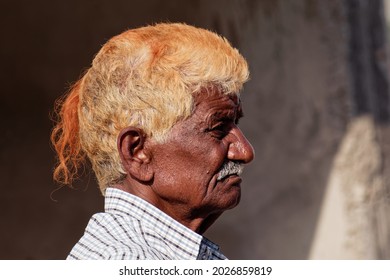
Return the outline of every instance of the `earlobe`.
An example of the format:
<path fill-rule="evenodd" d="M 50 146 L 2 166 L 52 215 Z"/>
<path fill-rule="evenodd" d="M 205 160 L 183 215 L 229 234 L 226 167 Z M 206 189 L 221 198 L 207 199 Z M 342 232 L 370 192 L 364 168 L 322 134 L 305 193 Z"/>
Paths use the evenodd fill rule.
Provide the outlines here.
<path fill-rule="evenodd" d="M 151 159 L 145 145 L 146 144 L 147 136 L 142 129 L 134 127 L 127 127 L 122 129 L 118 137 L 117 142 L 117 146 L 120 157 L 122 161 L 122 165 L 129 176 L 140 181 L 147 182 L 152 180 L 154 174 L 149 163 Z"/>

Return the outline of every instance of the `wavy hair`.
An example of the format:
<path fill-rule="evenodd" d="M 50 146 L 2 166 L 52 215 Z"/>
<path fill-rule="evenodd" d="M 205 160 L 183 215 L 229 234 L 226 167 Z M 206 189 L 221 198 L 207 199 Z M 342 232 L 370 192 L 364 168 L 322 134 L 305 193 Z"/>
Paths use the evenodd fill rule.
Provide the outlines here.
<path fill-rule="evenodd" d="M 90 67 L 79 81 L 77 81 L 66 96 L 57 102 L 58 121 L 52 132 L 51 139 L 58 156 L 58 164 L 54 171 L 54 179 L 64 184 L 71 184 L 87 157 L 91 163 L 103 195 L 108 186 L 122 181 L 126 176 L 117 149 L 117 138 L 121 130 L 128 126 L 135 126 L 143 129 L 147 136 L 159 142 L 163 142 L 172 126 L 177 122 L 190 116 L 194 105 L 194 94 L 198 94 L 209 88 L 215 88 L 226 94 L 238 94 L 249 75 L 247 63 L 237 50 L 230 45 L 227 40 L 212 32 L 184 24 L 160 24 L 129 30 L 109 40 L 99 51 Z"/>

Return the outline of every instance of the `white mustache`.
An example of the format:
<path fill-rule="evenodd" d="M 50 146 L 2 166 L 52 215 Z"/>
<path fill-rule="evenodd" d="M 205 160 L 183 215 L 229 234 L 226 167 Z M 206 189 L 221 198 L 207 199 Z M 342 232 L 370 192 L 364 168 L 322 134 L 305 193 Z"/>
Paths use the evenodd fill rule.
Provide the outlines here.
<path fill-rule="evenodd" d="M 243 164 L 238 163 L 233 161 L 228 161 L 226 162 L 225 162 L 218 173 L 217 181 L 219 181 L 230 175 L 236 175 L 240 176 L 243 172 L 244 167 Z"/>

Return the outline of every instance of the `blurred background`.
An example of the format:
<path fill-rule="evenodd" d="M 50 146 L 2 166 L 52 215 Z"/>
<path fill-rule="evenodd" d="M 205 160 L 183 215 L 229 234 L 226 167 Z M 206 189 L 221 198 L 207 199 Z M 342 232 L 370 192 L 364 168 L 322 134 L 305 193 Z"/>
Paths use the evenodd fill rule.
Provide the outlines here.
<path fill-rule="evenodd" d="M 49 137 L 53 124 L 50 117 L 55 99 L 61 96 L 89 65 L 100 47 L 111 37 L 127 29 L 160 22 L 183 22 L 215 31 L 229 39 L 250 63 L 251 77 L 242 95 L 245 114 L 241 127 L 256 150 L 256 160 L 245 169 L 242 200 L 238 207 L 225 213 L 205 235 L 220 245 L 224 253 L 231 259 L 390 259 L 390 131 L 389 82 L 386 9 L 389 0 L 188 0 L 134 0 L 94 1 L 58 0 L 12 1 L 2 0 L 0 22 L 1 39 L 0 58 L 1 84 L 0 111 L 0 259 L 64 259 L 81 236 L 91 215 L 103 210 L 103 201 L 92 173 L 87 171 L 73 189 L 61 188 L 52 181 L 52 171 L 55 160 Z"/>

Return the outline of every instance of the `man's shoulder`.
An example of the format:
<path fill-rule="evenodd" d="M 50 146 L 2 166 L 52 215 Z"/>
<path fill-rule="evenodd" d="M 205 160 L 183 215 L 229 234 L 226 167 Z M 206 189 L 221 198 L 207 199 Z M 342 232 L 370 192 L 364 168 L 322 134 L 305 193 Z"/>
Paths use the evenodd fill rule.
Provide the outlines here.
<path fill-rule="evenodd" d="M 107 213 L 99 213 L 92 216 L 87 226 L 83 236 L 73 248 L 67 259 L 135 259 L 162 259 L 165 257 L 154 250 L 150 246 L 145 239 L 145 233 L 148 234 L 148 229 L 145 230 L 145 226 L 139 221 L 129 216 L 124 216 Z"/>

